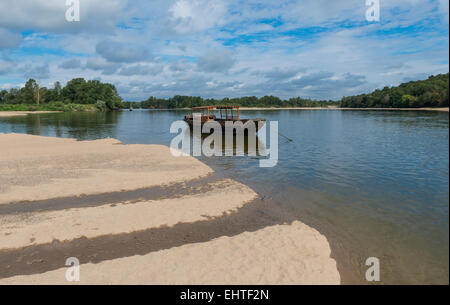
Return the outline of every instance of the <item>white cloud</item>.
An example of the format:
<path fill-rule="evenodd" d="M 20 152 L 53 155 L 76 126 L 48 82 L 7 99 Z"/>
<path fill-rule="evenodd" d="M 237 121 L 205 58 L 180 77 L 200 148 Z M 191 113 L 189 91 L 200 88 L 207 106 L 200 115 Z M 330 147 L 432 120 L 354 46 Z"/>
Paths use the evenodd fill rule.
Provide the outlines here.
<path fill-rule="evenodd" d="M 177 32 L 186 33 L 206 30 L 213 27 L 224 23 L 224 18 L 226 17 L 227 11 L 226 2 L 219 0 L 179 0 L 168 10 L 170 11 L 174 28 Z"/>
<path fill-rule="evenodd" d="M 47 63 L 42 63 L 44 64 L 37 65 L 33 65 L 27 64 L 19 69 L 23 71 L 24 71 L 24 78 L 27 79 L 32 78 L 38 80 L 45 79 L 49 79 L 50 77 L 50 71 L 49 64 Z"/>
<path fill-rule="evenodd" d="M 80 5 L 81 17 L 80 22 L 73 22 L 69 23 L 65 18 L 65 14 L 67 7 L 64 0 L 2 0 L 0 3 L 0 26 L 17 30 L 27 30 L 31 29 L 57 33 L 71 33 L 84 31 L 93 32 L 104 32 L 113 30 L 118 21 L 122 19 L 124 9 L 129 0 L 108 0 L 106 4 L 104 0 L 83 0 Z"/>
<path fill-rule="evenodd" d="M 88 69 L 95 71 L 100 71 L 105 75 L 110 75 L 116 72 L 120 67 L 120 65 L 116 63 L 109 62 L 102 58 L 89 58 L 86 63 L 85 68 Z"/>
<path fill-rule="evenodd" d="M 157 74 L 162 72 L 163 68 L 162 66 L 157 64 L 151 65 L 146 65 L 139 64 L 135 65 L 131 65 L 126 67 L 124 67 L 119 71 L 119 74 L 124 76 L 143 75 L 152 75 Z"/>
<path fill-rule="evenodd" d="M 105 40 L 97 44 L 96 49 L 97 53 L 107 60 L 111 62 L 120 63 L 131 63 L 136 62 L 147 61 L 151 60 L 151 56 L 149 52 L 145 47 L 141 46 L 133 46 L 125 43 L 121 43 L 110 41 Z"/>
<path fill-rule="evenodd" d="M 59 67 L 63 69 L 72 69 L 81 68 L 82 64 L 80 60 L 78 59 L 70 59 L 60 64 Z"/>
<path fill-rule="evenodd" d="M 14 68 L 14 63 L 7 61 L 1 61 L 0 59 L 0 75 L 6 74 L 12 71 L 13 66 Z"/>
<path fill-rule="evenodd" d="M 3 49 L 7 49 L 14 48 L 18 46 L 19 46 L 22 41 L 22 37 L 20 34 L 9 31 L 0 27 L 0 50 Z"/>
<path fill-rule="evenodd" d="M 235 60 L 233 56 L 233 52 L 228 50 L 211 50 L 204 55 L 198 58 L 198 66 L 199 70 L 206 72 L 226 72 L 235 64 Z"/>
<path fill-rule="evenodd" d="M 444 19 L 448 24 L 449 21 L 449 1 L 447 0 L 438 0 L 439 2 L 439 10 Z"/>
<path fill-rule="evenodd" d="M 187 62 L 182 60 L 180 60 L 170 65 L 169 69 L 172 71 L 177 72 L 183 72 L 194 69 L 193 68 L 193 64 Z"/>

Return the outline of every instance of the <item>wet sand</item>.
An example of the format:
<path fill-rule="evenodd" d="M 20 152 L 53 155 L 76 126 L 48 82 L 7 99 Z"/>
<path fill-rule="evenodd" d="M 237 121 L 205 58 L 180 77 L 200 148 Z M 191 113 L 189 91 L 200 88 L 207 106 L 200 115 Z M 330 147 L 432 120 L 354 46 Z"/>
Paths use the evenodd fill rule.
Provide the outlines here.
<path fill-rule="evenodd" d="M 69 257 L 78 257 L 81 263 L 81 284 L 340 284 L 340 276 L 326 238 L 317 231 L 294 219 L 276 216 L 280 211 L 260 200 L 254 191 L 237 181 L 222 178 L 210 168 L 192 157 L 173 158 L 167 147 L 156 145 L 124 145 L 113 139 L 86 142 L 15 134 L 0 134 L 0 278 L 0 284 L 66 284 L 64 262 Z"/>
<path fill-rule="evenodd" d="M 0 226 L 0 232 L 6 232 L 1 241 L 0 249 L 8 249 L 19 248 L 33 245 L 50 243 L 54 240 L 63 241 L 84 237 L 91 238 L 112 234 L 119 234 L 126 233 L 164 226 L 172 226 L 179 222 L 192 222 L 204 220 L 213 217 L 220 216 L 224 213 L 231 213 L 257 197 L 255 193 L 247 187 L 239 183 L 229 180 L 217 182 L 213 190 L 200 194 L 185 196 L 181 198 L 139 202 L 135 203 L 124 202 L 119 204 L 79 209 L 70 209 L 62 211 L 44 212 L 23 219 L 19 216 L 11 216 L 5 219 Z M 124 219 L 118 223 L 116 219 Z M 223 198 L 227 198 L 226 202 Z"/>

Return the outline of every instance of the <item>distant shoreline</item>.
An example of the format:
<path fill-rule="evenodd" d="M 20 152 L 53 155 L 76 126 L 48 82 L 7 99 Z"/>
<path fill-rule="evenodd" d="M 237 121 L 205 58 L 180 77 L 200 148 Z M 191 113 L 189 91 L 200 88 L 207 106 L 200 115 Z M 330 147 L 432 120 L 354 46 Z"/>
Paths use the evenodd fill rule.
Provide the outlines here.
<path fill-rule="evenodd" d="M 335 110 L 333 111 L 340 110 L 345 111 L 349 110 L 358 111 L 430 111 L 449 112 L 449 107 L 432 108 L 426 107 L 428 108 L 342 108 L 334 107 L 336 108 L 320 107 L 271 107 L 273 108 L 267 107 L 240 107 L 240 111 L 259 111 L 282 110 Z M 193 110 L 190 108 L 184 108 L 162 109 L 149 109 L 137 108 L 133 110 L 140 110 L 163 111 L 172 111 L 189 110 Z M 127 109 L 123 109 L 123 111 L 127 111 Z"/>
<path fill-rule="evenodd" d="M 249 111 L 257 111 L 262 110 L 260 111 L 271 110 L 340 110 L 347 111 L 345 110 L 379 111 L 433 111 L 449 112 L 449 107 L 435 108 L 338 108 L 316 107 L 304 107 L 270 108 L 265 108 L 263 107 L 259 108 L 255 108 L 241 107 L 240 110 Z"/>
<path fill-rule="evenodd" d="M 253 108 L 249 107 L 241 107 L 240 110 L 243 111 L 266 111 L 277 110 L 275 111 L 284 110 L 329 110 L 338 111 L 336 110 L 345 111 L 430 111 L 445 112 L 449 112 L 449 107 L 433 108 L 347 108 L 307 107 L 279 107 L 275 108 L 261 107 L 257 107 Z M 40 114 L 55 113 L 59 113 L 62 111 L 0 111 L 0 118 L 19 116 L 23 116 L 31 114 Z M 188 110 L 192 110 L 189 108 L 161 109 L 139 109 L 134 110 L 164 111 L 171 111 Z M 122 111 L 127 111 L 127 109 L 122 109 Z"/>

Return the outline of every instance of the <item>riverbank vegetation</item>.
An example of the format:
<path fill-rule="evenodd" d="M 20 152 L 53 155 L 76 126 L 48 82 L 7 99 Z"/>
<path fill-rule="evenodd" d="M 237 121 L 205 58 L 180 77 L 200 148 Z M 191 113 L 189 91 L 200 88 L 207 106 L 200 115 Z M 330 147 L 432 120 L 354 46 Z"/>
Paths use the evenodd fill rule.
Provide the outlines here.
<path fill-rule="evenodd" d="M 166 99 L 151 97 L 144 101 L 140 102 L 124 102 L 125 108 L 160 109 L 165 109 L 188 108 L 211 105 L 229 105 L 253 108 L 278 108 L 323 107 L 362 108 L 411 108 L 434 107 L 449 107 L 449 73 L 430 77 L 426 80 L 408 82 L 396 87 L 386 87 L 380 90 L 376 90 L 369 94 L 365 94 L 343 98 L 339 101 L 330 101 L 306 99 L 300 97 L 283 100 L 277 97 L 271 96 L 266 96 L 259 98 L 254 96 L 250 97 L 214 99 L 204 99 L 200 97 L 184 96 L 176 96 Z"/>
<path fill-rule="evenodd" d="M 153 109 L 166 109 L 189 108 L 203 106 L 216 105 L 221 106 L 229 105 L 245 107 L 252 107 L 256 108 L 261 107 L 272 107 L 276 108 L 281 107 L 318 107 L 337 106 L 337 103 L 333 101 L 317 101 L 298 97 L 287 100 L 283 100 L 274 96 L 265 96 L 260 98 L 253 96 L 249 97 L 214 99 L 204 99 L 200 97 L 182 96 L 177 95 L 172 98 L 164 99 L 152 97 L 142 102 L 124 102 L 125 108 L 134 107 L 132 108 Z"/>
<path fill-rule="evenodd" d="M 77 78 L 70 81 L 63 87 L 60 82 L 56 82 L 52 88 L 42 87 L 33 79 L 27 81 L 24 87 L 20 88 L 13 88 L 8 91 L 4 90 L 0 91 L 0 111 L 92 111 L 99 110 L 103 111 L 120 109 L 124 107 L 122 100 L 117 91 L 114 85 L 94 80 L 87 81 L 82 78 Z"/>
<path fill-rule="evenodd" d="M 140 102 L 123 102 L 114 85 L 94 80 L 87 81 L 82 78 L 73 79 L 64 87 L 57 81 L 52 88 L 40 87 L 35 80 L 31 79 L 20 89 L 14 88 L 7 90 L 0 91 L 0 111 L 108 111 L 126 108 L 159 109 L 167 109 L 188 108 L 211 105 L 232 105 L 253 108 L 282 108 L 315 107 L 369 108 L 418 108 L 449 107 L 449 73 L 429 77 L 427 80 L 407 82 L 395 87 L 386 87 L 382 89 L 378 89 L 371 93 L 345 97 L 339 101 L 323 100 L 315 100 L 298 97 L 283 100 L 275 96 L 230 98 L 216 99 L 205 99 L 201 97 L 185 96 L 178 95 L 168 99 L 152 97 Z"/>
<path fill-rule="evenodd" d="M 343 98 L 340 102 L 340 107 L 361 108 L 411 108 L 434 107 L 449 107 L 449 73 L 434 76 L 430 76 L 427 80 L 407 82 L 395 87 L 385 87 L 380 90 L 376 90 L 369 94 L 365 94 Z"/>
<path fill-rule="evenodd" d="M 65 104 L 61 102 L 51 102 L 53 103 L 39 104 L 41 105 L 23 104 L 0 104 L 0 111 L 52 111 L 75 112 L 93 112 L 101 110 L 94 105 L 84 104 L 75 104 L 71 103 L 69 104 Z"/>

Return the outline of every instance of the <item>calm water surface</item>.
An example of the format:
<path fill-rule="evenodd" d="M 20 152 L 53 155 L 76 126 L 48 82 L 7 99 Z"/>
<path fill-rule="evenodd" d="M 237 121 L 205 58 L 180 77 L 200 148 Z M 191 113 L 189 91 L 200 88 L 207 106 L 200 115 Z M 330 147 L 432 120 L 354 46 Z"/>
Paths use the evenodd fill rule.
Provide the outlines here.
<path fill-rule="evenodd" d="M 427 112 L 371 111 L 254 111 L 243 114 L 249 117 L 265 117 L 269 120 L 279 121 L 279 131 L 294 141 L 288 143 L 283 137 L 279 138 L 279 164 L 274 168 L 259 168 L 257 159 L 249 157 L 233 157 L 199 158 L 214 169 L 243 182 L 255 189 L 265 200 L 282 207 L 288 212 L 325 234 L 331 243 L 333 255 L 339 262 L 339 267 L 344 283 L 365 283 L 365 260 L 369 257 L 378 257 L 381 262 L 381 283 L 449 283 L 449 113 Z M 0 132 L 7 133 L 11 132 L 89 140 L 110 137 L 118 139 L 126 144 L 161 144 L 168 145 L 173 137 L 169 132 L 170 124 L 184 116 L 186 111 L 135 111 L 115 113 L 68 113 L 33 115 L 25 117 L 0 118 Z"/>

